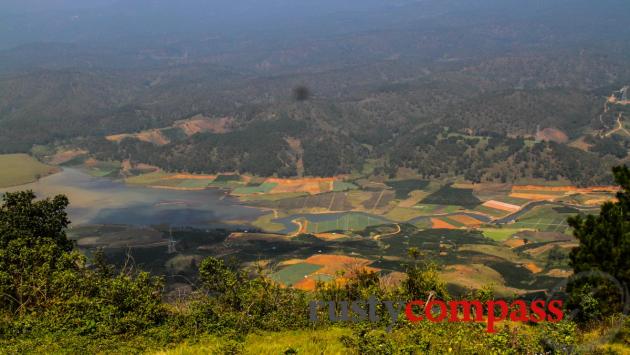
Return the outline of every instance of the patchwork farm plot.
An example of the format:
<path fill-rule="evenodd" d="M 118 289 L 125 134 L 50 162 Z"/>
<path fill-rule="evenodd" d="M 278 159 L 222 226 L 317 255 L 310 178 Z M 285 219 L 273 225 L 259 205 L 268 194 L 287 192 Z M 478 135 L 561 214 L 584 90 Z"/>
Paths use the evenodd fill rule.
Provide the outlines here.
<path fill-rule="evenodd" d="M 330 215 L 330 218 L 323 219 L 319 218 L 316 220 L 309 220 L 306 230 L 309 233 L 318 233 L 334 231 L 361 231 L 368 227 L 373 226 L 391 223 L 391 222 L 381 217 L 362 213 L 346 213 L 338 215 Z"/>
<path fill-rule="evenodd" d="M 514 224 L 509 226 L 513 228 L 518 228 L 536 230 L 547 232 L 556 232 L 563 233 L 568 229 L 567 218 L 578 213 L 578 210 L 564 207 L 544 206 L 537 206 L 520 218 L 518 218 Z"/>
<path fill-rule="evenodd" d="M 497 293 L 505 295 L 524 294 L 555 283 L 568 272 L 566 254 L 576 243 L 568 233 L 567 217 L 586 210 L 587 202 L 610 198 L 615 191 L 607 187 L 584 189 L 574 187 L 529 185 L 448 183 L 411 178 L 399 180 L 367 179 L 343 180 L 349 177 L 280 179 L 248 176 L 228 173 L 215 175 L 177 174 L 156 171 L 126 178 L 130 184 L 178 189 L 226 188 L 244 204 L 261 208 L 269 211 L 253 222 L 249 233 L 233 233 L 222 242 L 193 247 L 181 241 L 182 255 L 170 256 L 162 267 L 179 272 L 196 263 L 202 255 L 232 256 L 244 262 L 264 261 L 270 268 L 271 278 L 286 286 L 311 290 L 320 282 L 338 282 L 358 268 L 394 274 L 403 279 L 405 266 L 414 260 L 408 255 L 409 248 L 416 247 L 423 257 L 439 262 L 441 274 L 453 290 L 464 292 L 467 287 L 482 287 L 492 284 Z M 83 243 L 99 244 L 102 240 L 85 237 Z"/>
<path fill-rule="evenodd" d="M 125 182 L 129 184 L 153 187 L 186 190 L 202 190 L 209 187 L 214 183 L 216 176 L 212 175 L 179 174 L 168 173 L 161 171 L 156 171 L 150 173 L 129 177 L 125 179 Z"/>
<path fill-rule="evenodd" d="M 402 200 L 408 198 L 410 193 L 413 191 L 426 189 L 430 182 L 425 180 L 415 179 L 409 179 L 407 180 L 392 180 L 386 182 L 387 186 L 391 187 L 395 192 L 395 198 Z"/>
<path fill-rule="evenodd" d="M 306 290 L 313 290 L 318 282 L 326 282 L 334 280 L 341 283 L 345 278 L 350 277 L 359 270 L 364 270 L 376 272 L 380 269 L 369 266 L 373 261 L 366 259 L 341 255 L 325 254 L 316 254 L 304 260 L 296 259 L 289 260 L 289 263 L 280 263 L 281 269 L 275 273 L 271 274 L 271 278 L 284 285 Z"/>
<path fill-rule="evenodd" d="M 429 204 L 446 205 L 459 206 L 472 209 L 481 204 L 482 203 L 473 193 L 473 189 L 465 189 L 453 187 L 452 185 L 446 185 L 425 198 L 420 202 L 423 204 Z"/>

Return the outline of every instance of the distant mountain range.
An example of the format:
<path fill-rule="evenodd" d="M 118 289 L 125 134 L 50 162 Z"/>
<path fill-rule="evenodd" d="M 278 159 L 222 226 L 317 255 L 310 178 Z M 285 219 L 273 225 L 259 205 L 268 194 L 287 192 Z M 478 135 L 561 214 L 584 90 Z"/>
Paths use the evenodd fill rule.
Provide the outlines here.
<path fill-rule="evenodd" d="M 579 184 L 610 182 L 609 165 L 625 162 L 630 141 L 621 130 L 605 135 L 629 115 L 626 105 L 603 108 L 607 97 L 630 82 L 630 25 L 630 4 L 625 1 L 505 1 L 491 0 L 324 2 L 270 1 L 189 1 L 182 4 L 164 0 L 113 1 L 103 0 L 86 7 L 75 1 L 7 3 L 0 6 L 4 14 L 0 36 L 0 114 L 0 152 L 29 152 L 34 145 L 81 146 L 98 158 L 145 161 L 167 169 L 212 172 L 229 169 L 264 175 L 334 175 L 360 169 L 368 161 L 378 161 L 376 174 L 397 175 L 403 167 L 427 178 L 464 177 L 470 180 L 510 181 L 527 178 L 567 179 Z M 105 136 L 165 128 L 196 115 L 215 119 L 229 117 L 232 123 L 228 132 L 202 132 L 157 145 L 132 138 L 112 143 Z M 293 89 L 305 85 L 311 93 L 309 101 L 294 102 Z M 548 142 L 536 132 L 559 132 Z"/>

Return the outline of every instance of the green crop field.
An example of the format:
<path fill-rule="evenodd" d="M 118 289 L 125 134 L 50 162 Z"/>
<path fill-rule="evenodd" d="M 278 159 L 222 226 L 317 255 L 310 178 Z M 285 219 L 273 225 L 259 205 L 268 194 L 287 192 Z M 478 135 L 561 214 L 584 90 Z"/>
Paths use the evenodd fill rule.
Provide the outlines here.
<path fill-rule="evenodd" d="M 210 179 L 186 179 L 182 180 L 176 180 L 180 182 L 176 186 L 178 187 L 187 188 L 206 188 L 213 181 Z"/>
<path fill-rule="evenodd" d="M 272 222 L 276 218 L 273 213 L 269 213 L 259 217 L 251 224 L 255 227 L 261 229 L 267 232 L 279 232 L 285 229 L 284 224 Z M 278 217 L 280 218 L 285 216 L 281 213 Z"/>
<path fill-rule="evenodd" d="M 242 187 L 236 188 L 233 192 L 234 194 L 239 195 L 262 194 L 269 193 L 272 189 L 278 185 L 277 183 L 268 183 L 266 182 L 261 184 L 257 185 Z"/>
<path fill-rule="evenodd" d="M 362 230 L 370 226 L 385 224 L 390 222 L 383 218 L 355 213 L 348 213 L 338 217 L 323 221 L 315 222 L 309 221 L 307 228 L 308 233 L 320 233 L 337 230 L 352 231 L 357 231 Z"/>
<path fill-rule="evenodd" d="M 560 213 L 565 211 L 564 209 L 560 209 L 557 207 L 545 206 L 541 206 L 533 209 L 517 220 L 512 227 L 516 228 L 533 229 L 545 232 L 556 232 L 563 233 L 568 229 L 567 218 L 575 214 L 573 213 Z"/>
<path fill-rule="evenodd" d="M 443 217 L 440 217 L 440 219 L 447 223 L 452 225 L 456 227 L 461 227 L 465 226 L 465 224 L 450 218 L 447 216 Z"/>
<path fill-rule="evenodd" d="M 497 241 L 504 241 L 520 231 L 520 229 L 508 228 L 491 228 L 493 229 L 488 228 L 482 230 L 484 236 L 490 239 Z"/>
<path fill-rule="evenodd" d="M 340 181 L 334 181 L 333 186 L 333 191 L 336 192 L 340 192 L 350 190 L 355 190 L 359 187 L 351 183 Z"/>
<path fill-rule="evenodd" d="M 510 213 L 508 212 L 494 209 L 481 205 L 480 205 L 476 207 L 475 206 L 474 210 L 490 216 L 493 217 L 501 217 L 506 215 Z"/>
<path fill-rule="evenodd" d="M 298 264 L 290 265 L 270 275 L 270 278 L 285 285 L 292 285 L 298 282 L 308 275 L 322 268 L 322 266 L 308 263 L 300 263 Z"/>
<path fill-rule="evenodd" d="M 472 189 L 465 189 L 455 188 L 449 185 L 445 185 L 437 191 L 428 196 L 421 201 L 422 204 L 432 204 L 449 205 L 460 206 L 468 208 L 473 208 L 481 204 L 481 201 L 473 195 Z"/>
<path fill-rule="evenodd" d="M 140 175 L 127 178 L 125 181 L 126 183 L 136 185 L 149 185 L 154 184 L 158 182 L 163 179 L 167 178 L 170 174 L 160 171 L 156 171 L 158 172 L 154 172 Z"/>
<path fill-rule="evenodd" d="M 44 176 L 49 175 L 55 172 L 56 168 L 41 163 L 29 155 L 23 154 L 10 154 L 6 155 L 0 155 L 0 165 L 2 168 L 0 171 L 0 187 L 6 187 L 22 185 L 33 182 Z"/>

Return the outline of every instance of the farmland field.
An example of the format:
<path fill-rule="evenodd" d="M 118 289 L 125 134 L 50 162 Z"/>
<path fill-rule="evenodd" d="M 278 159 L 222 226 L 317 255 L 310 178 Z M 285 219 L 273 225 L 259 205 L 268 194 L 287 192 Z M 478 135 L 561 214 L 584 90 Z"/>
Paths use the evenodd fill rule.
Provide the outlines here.
<path fill-rule="evenodd" d="M 422 204 L 435 204 L 448 205 L 461 206 L 467 208 L 473 208 L 481 204 L 481 201 L 473 195 L 473 189 L 467 189 L 455 188 L 449 185 L 445 185 L 437 191 L 428 196 L 421 201 Z"/>
<path fill-rule="evenodd" d="M 308 275 L 322 268 L 322 266 L 308 263 L 300 263 L 298 264 L 290 265 L 285 267 L 278 271 L 270 275 L 271 278 L 285 285 L 292 285 L 304 279 Z"/>
<path fill-rule="evenodd" d="M 307 231 L 310 233 L 318 233 L 332 231 L 357 231 L 362 230 L 368 227 L 388 223 L 386 219 L 377 216 L 373 216 L 361 213 L 346 213 L 339 215 L 332 215 L 331 218 L 314 220 L 309 220 Z"/>
<path fill-rule="evenodd" d="M 0 187 L 7 187 L 25 184 L 33 182 L 44 176 L 50 175 L 58 170 L 55 168 L 41 163 L 29 155 L 23 154 L 10 154 L 6 155 L 0 155 L 0 165 L 2 168 L 0 171 Z"/>
<path fill-rule="evenodd" d="M 395 190 L 396 195 L 395 195 L 397 199 L 403 199 L 407 198 L 410 192 L 416 190 L 421 190 L 425 188 L 429 185 L 429 181 L 416 179 L 407 179 L 409 180 L 387 181 L 386 184 Z"/>
<path fill-rule="evenodd" d="M 111 177 L 116 176 L 119 172 L 121 168 L 121 163 L 117 161 L 98 161 L 93 159 L 89 159 L 85 161 L 84 165 L 86 172 L 92 176 L 99 177 Z"/>
<path fill-rule="evenodd" d="M 344 191 L 357 189 L 358 187 L 355 185 L 351 183 L 340 181 L 334 181 L 333 186 L 333 191 L 335 192 L 339 192 Z"/>
<path fill-rule="evenodd" d="M 267 232 L 279 232 L 284 230 L 285 226 L 283 224 L 272 222 L 276 218 L 273 213 L 271 213 L 259 217 L 259 218 L 252 223 L 253 227 L 259 228 Z"/>
<path fill-rule="evenodd" d="M 532 229 L 548 232 L 555 232 L 564 233 L 568 226 L 566 221 L 568 217 L 576 213 L 565 213 L 570 211 L 568 210 L 551 206 L 538 206 L 529 211 L 524 215 L 517 219 L 515 223 L 511 227 L 515 228 Z"/>
<path fill-rule="evenodd" d="M 223 175 L 218 175 L 214 181 L 216 183 L 226 183 L 230 182 L 239 181 L 241 180 L 241 177 L 238 175 L 225 174 Z"/>
<path fill-rule="evenodd" d="M 482 231 L 484 236 L 493 240 L 498 241 L 504 241 L 520 231 L 520 229 L 506 228 L 491 228 L 493 229 L 487 228 L 489 229 L 483 229 Z"/>
<path fill-rule="evenodd" d="M 233 190 L 233 194 L 238 195 L 261 194 L 269 193 L 278 184 L 274 183 L 265 183 L 267 182 L 257 185 L 250 185 L 243 187 L 239 187 Z"/>

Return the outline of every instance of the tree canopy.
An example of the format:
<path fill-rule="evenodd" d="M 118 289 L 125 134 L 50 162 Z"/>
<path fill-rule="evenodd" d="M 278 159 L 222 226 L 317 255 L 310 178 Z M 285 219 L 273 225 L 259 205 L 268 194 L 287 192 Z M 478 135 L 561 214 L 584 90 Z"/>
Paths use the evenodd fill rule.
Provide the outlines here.
<path fill-rule="evenodd" d="M 595 318 L 602 315 L 623 311 L 624 304 L 627 297 L 627 286 L 630 282 L 630 170 L 625 165 L 613 169 L 615 180 L 620 186 L 622 190 L 617 193 L 617 202 L 607 202 L 603 204 L 599 215 L 577 216 L 569 219 L 569 224 L 574 230 L 574 235 L 581 244 L 570 253 L 570 261 L 576 275 L 568 286 L 568 290 L 571 295 L 571 306 L 580 309 L 581 318 Z M 601 276 L 588 275 L 589 272 L 596 272 Z M 610 276 L 601 277 L 606 274 Z"/>

